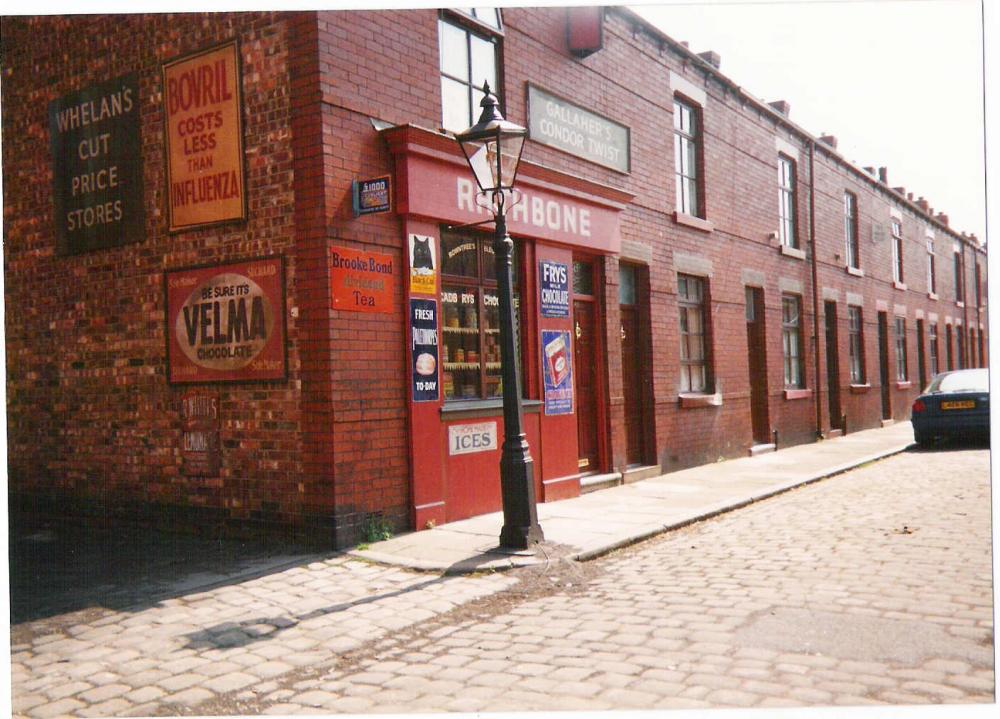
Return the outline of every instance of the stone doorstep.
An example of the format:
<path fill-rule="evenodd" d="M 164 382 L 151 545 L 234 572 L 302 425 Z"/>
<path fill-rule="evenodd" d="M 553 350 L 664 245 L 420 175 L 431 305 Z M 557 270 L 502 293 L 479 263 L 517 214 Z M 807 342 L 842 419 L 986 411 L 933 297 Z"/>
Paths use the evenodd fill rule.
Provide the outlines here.
<path fill-rule="evenodd" d="M 754 457 L 763 454 L 774 452 L 776 451 L 776 445 L 773 443 L 764 443 L 762 444 L 756 444 L 750 447 L 748 451 L 748 456 Z"/>
<path fill-rule="evenodd" d="M 588 475 L 580 479 L 580 493 L 581 495 L 600 490 L 622 485 L 622 473 L 613 473 Z"/>
<path fill-rule="evenodd" d="M 663 473 L 661 469 L 658 465 L 643 465 L 628 468 L 624 473 L 623 479 L 625 484 L 644 480 L 659 476 Z"/>

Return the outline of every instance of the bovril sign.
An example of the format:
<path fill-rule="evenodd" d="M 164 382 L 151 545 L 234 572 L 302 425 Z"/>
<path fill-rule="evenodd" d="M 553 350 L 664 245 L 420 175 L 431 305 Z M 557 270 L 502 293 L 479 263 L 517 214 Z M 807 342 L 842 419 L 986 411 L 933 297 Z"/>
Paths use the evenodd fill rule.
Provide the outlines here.
<path fill-rule="evenodd" d="M 497 422 L 485 422 L 473 424 L 453 425 L 448 427 L 449 455 L 455 455 L 492 451 L 498 449 Z"/>

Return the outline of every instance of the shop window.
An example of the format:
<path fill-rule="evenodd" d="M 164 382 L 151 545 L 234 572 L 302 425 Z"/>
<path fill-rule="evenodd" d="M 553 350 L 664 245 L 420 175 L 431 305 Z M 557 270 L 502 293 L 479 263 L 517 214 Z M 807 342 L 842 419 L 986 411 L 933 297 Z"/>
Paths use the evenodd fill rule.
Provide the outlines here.
<path fill-rule="evenodd" d="M 855 306 L 848 306 L 849 360 L 850 380 L 852 384 L 864 384 L 866 380 L 865 365 L 862 308 Z"/>
<path fill-rule="evenodd" d="M 856 269 L 860 269 L 860 252 L 858 230 L 857 198 L 852 192 L 844 192 L 844 224 L 847 266 Z"/>
<path fill-rule="evenodd" d="M 678 294 L 680 337 L 680 393 L 708 393 L 712 392 L 707 349 L 707 330 L 705 320 L 707 315 L 705 311 L 707 290 L 705 280 L 687 275 L 678 275 Z"/>
<path fill-rule="evenodd" d="M 679 213 L 704 218 L 702 203 L 699 191 L 700 177 L 700 140 L 699 116 L 697 107 L 675 96 L 673 107 L 675 174 L 675 210 Z"/>
<path fill-rule="evenodd" d="M 465 130 L 478 120 L 484 82 L 488 82 L 493 92 L 499 95 L 500 89 L 498 85 L 499 47 L 501 25 L 499 8 L 474 8 L 466 10 L 443 13 L 439 19 L 439 61 L 441 77 L 442 121 L 444 129 L 456 132 Z"/>
<path fill-rule="evenodd" d="M 445 401 L 497 398 L 502 395 L 499 331 L 499 298 L 495 276 L 492 238 L 469 232 L 458 232 L 441 229 L 442 338 L 442 382 Z M 512 257 L 515 317 L 519 318 L 518 278 L 520 271 L 517 241 Z M 516 324 L 515 340 L 519 340 L 519 328 Z"/>
<path fill-rule="evenodd" d="M 927 262 L 927 279 L 928 293 L 932 294 L 936 293 L 936 282 L 935 261 L 934 242 L 933 238 L 927 238 L 926 242 Z"/>
<path fill-rule="evenodd" d="M 779 155 L 778 165 L 779 175 L 779 238 L 782 245 L 792 248 L 798 248 L 798 239 L 796 231 L 796 174 L 795 161 L 783 155 Z"/>
<path fill-rule="evenodd" d="M 931 371 L 932 377 L 940 372 L 939 357 L 938 332 L 936 323 L 929 324 L 929 354 Z"/>
<path fill-rule="evenodd" d="M 908 381 L 908 367 L 906 337 L 905 318 L 900 316 L 895 316 L 895 349 L 896 371 L 896 381 Z"/>
<path fill-rule="evenodd" d="M 904 283 L 903 262 L 903 240 L 901 224 L 898 220 L 893 220 L 891 224 L 892 244 L 893 279 L 896 283 Z"/>
<path fill-rule="evenodd" d="M 784 387 L 791 389 L 805 387 L 804 381 L 801 324 L 801 301 L 799 296 L 784 294 L 782 298 L 782 333 L 784 368 Z"/>

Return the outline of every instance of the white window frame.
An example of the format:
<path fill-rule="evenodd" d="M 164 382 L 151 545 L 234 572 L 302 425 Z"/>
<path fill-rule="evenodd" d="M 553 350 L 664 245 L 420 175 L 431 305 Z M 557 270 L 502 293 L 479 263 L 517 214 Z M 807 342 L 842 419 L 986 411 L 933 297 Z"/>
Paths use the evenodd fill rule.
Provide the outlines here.
<path fill-rule="evenodd" d="M 783 154 L 779 154 L 778 163 L 779 207 L 779 238 L 782 245 L 797 249 L 799 244 L 796 228 L 797 213 L 796 208 L 797 192 L 796 194 L 797 172 L 795 160 Z"/>

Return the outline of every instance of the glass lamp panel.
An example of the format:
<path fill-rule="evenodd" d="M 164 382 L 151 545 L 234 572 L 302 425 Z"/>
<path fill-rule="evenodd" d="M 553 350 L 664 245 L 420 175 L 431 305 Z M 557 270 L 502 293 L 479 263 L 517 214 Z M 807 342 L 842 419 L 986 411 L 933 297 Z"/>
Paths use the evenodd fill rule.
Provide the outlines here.
<path fill-rule="evenodd" d="M 499 143 L 494 139 L 483 141 L 468 141 L 463 144 L 472 170 L 481 189 L 485 191 L 510 187 L 513 183 L 524 140 L 524 135 L 513 135 L 503 138 Z M 497 153 L 498 144 L 500 148 L 499 163 Z"/>
<path fill-rule="evenodd" d="M 440 42 L 439 46 L 440 68 L 442 72 L 462 80 L 468 80 L 469 64 L 467 33 L 458 27 L 442 20 L 439 24 Z"/>

